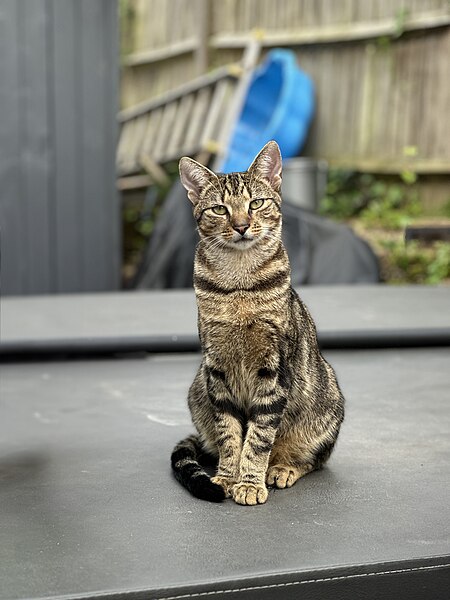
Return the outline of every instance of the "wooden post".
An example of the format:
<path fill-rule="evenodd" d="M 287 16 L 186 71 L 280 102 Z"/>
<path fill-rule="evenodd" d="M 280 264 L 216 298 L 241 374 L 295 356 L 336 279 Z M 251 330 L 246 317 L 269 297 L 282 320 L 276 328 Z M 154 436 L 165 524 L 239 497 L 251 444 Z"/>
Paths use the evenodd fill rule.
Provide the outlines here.
<path fill-rule="evenodd" d="M 219 136 L 217 151 L 213 166 L 213 171 L 220 171 L 226 159 L 226 155 L 235 124 L 241 113 L 254 70 L 260 54 L 261 46 L 261 36 L 258 34 L 254 34 L 248 43 L 243 55 L 241 63 L 241 67 L 242 71 L 239 75 L 239 80 L 230 106 L 224 120 L 221 132 Z"/>

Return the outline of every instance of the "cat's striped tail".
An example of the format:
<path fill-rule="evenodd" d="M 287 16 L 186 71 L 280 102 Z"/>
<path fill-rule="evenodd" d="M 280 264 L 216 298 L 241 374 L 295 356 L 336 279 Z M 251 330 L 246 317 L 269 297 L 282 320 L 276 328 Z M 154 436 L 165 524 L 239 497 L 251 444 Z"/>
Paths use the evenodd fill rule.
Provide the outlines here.
<path fill-rule="evenodd" d="M 199 458 L 203 453 L 198 437 L 193 434 L 178 443 L 175 447 L 171 456 L 171 461 L 172 467 L 175 477 L 191 494 L 200 499 L 212 502 L 222 502 L 225 498 L 225 493 L 222 487 L 212 482 L 210 477 L 200 464 Z"/>

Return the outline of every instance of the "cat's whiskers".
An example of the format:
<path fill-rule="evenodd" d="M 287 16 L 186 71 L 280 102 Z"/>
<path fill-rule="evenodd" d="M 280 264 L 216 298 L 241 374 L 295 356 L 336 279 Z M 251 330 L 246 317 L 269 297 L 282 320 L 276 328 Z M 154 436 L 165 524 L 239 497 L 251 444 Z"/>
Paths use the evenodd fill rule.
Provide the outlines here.
<path fill-rule="evenodd" d="M 275 242 L 274 246 L 275 245 L 279 242 L 281 238 L 280 234 L 273 231 L 269 229 L 268 229 L 261 234 L 261 239 L 267 240 L 271 242 Z"/>
<path fill-rule="evenodd" d="M 213 251 L 223 247 L 226 246 L 226 241 L 221 238 L 214 235 L 215 236 L 208 236 L 203 238 L 203 242 L 204 242 L 208 250 L 209 251 Z"/>

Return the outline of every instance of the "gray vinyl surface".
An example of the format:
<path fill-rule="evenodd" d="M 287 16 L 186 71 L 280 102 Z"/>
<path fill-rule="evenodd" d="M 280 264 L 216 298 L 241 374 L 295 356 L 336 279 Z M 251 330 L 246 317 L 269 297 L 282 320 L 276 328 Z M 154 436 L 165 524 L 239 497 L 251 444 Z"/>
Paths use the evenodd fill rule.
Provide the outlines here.
<path fill-rule="evenodd" d="M 192 290 L 161 291 L 3 298 L 1 309 L 1 351 L 31 348 L 43 348 L 53 344 L 54 348 L 79 344 L 87 349 L 97 341 L 108 341 L 119 349 L 123 345 L 142 347 L 156 339 L 176 344 L 177 340 L 185 338 L 196 344 L 197 337 L 195 296 Z M 298 291 L 309 307 L 318 327 L 319 336 L 331 338 L 348 335 L 368 336 L 384 331 L 407 335 L 426 331 L 439 334 L 445 331 L 450 335 L 450 287 L 410 286 L 375 286 L 328 286 L 306 287 Z"/>
<path fill-rule="evenodd" d="M 336 449 L 327 467 L 300 480 L 292 489 L 271 491 L 267 505 L 243 508 L 228 500 L 217 506 L 194 499 L 173 480 L 168 458 L 175 441 L 192 431 L 185 398 L 199 360 L 199 354 L 154 355 L 143 358 L 62 362 L 12 363 L 1 365 L 2 417 L 0 423 L 0 598 L 85 597 L 110 591 L 114 598 L 181 598 L 189 590 L 199 593 L 247 587 L 252 578 L 284 575 L 294 581 L 307 572 L 316 576 L 340 566 L 344 575 L 360 564 L 370 572 L 373 562 L 396 566 L 396 561 L 417 560 L 419 565 L 432 564 L 436 575 L 450 553 L 448 485 L 450 477 L 449 392 L 450 349 L 427 349 L 332 351 L 325 355 L 336 368 L 347 402 L 347 414 Z M 291 583 L 282 598 L 305 597 Z M 143 590 L 142 595 L 126 595 L 132 590 Z M 328 296 L 321 306 L 334 301 Z"/>

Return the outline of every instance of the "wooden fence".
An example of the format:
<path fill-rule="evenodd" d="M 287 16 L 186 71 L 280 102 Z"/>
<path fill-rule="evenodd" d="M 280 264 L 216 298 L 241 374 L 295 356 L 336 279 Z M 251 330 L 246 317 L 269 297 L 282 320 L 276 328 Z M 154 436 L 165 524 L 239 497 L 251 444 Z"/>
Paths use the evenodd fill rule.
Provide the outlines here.
<path fill-rule="evenodd" d="M 121 92 L 122 106 L 127 107 L 173 88 L 214 67 L 239 59 L 250 35 L 259 36 L 265 49 L 277 46 L 294 48 L 300 65 L 314 79 L 317 96 L 317 112 L 305 151 L 308 155 L 324 158 L 334 165 L 381 173 L 395 173 L 409 167 L 420 173 L 447 177 L 450 172 L 450 120 L 448 116 L 450 104 L 450 12 L 447 0 L 199 0 L 121 0 L 122 41 L 122 77 Z"/>

